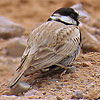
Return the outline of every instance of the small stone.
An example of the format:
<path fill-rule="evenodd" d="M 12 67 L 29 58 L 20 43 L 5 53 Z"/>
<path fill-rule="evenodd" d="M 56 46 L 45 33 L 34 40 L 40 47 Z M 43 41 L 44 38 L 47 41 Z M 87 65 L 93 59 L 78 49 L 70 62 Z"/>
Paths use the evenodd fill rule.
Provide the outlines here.
<path fill-rule="evenodd" d="M 78 90 L 74 92 L 73 97 L 73 98 L 82 99 L 83 97 L 83 93 L 79 90 Z"/>
<path fill-rule="evenodd" d="M 17 94 L 25 92 L 29 90 L 30 89 L 30 85 L 27 83 L 23 82 L 19 82 L 15 87 L 11 88 L 11 93 L 17 95 Z"/>
<path fill-rule="evenodd" d="M 46 95 L 46 92 L 41 93 L 44 95 Z"/>
<path fill-rule="evenodd" d="M 23 26 L 19 24 L 13 22 L 7 18 L 3 16 L 0 16 L 0 37 L 6 39 L 15 37 L 19 37 L 22 36 L 22 35 L 25 30 Z"/>
<path fill-rule="evenodd" d="M 88 88 L 93 87 L 95 86 L 94 82 L 91 83 L 86 86 L 87 90 Z"/>
<path fill-rule="evenodd" d="M 82 82 L 84 83 L 88 83 L 88 81 L 90 80 L 86 79 Z"/>
<path fill-rule="evenodd" d="M 98 72 L 96 72 L 95 75 L 98 79 L 100 77 L 100 73 Z"/>
<path fill-rule="evenodd" d="M 83 67 L 88 67 L 92 65 L 91 62 L 87 61 L 89 62 L 84 62 L 82 63 Z"/>
<path fill-rule="evenodd" d="M 58 100 L 64 100 L 60 97 L 56 97 L 57 99 Z"/>
<path fill-rule="evenodd" d="M 82 44 L 82 48 L 83 52 L 86 52 L 93 51 L 91 52 L 96 51 L 100 52 L 100 43 L 99 38 L 97 38 L 94 34 L 96 33 L 94 32 L 98 30 L 100 34 L 100 30 L 96 29 L 93 27 L 86 25 L 88 24 L 80 23 L 80 28 L 82 35 L 82 41 L 83 39 Z"/>
<path fill-rule="evenodd" d="M 20 38 L 16 37 L 18 38 L 14 38 L 8 41 L 8 43 L 6 47 L 6 54 L 7 56 L 18 57 L 22 56 L 23 53 L 26 47 L 26 41 L 28 41 L 24 38 L 22 37 Z"/>
<path fill-rule="evenodd" d="M 63 85 L 58 85 L 56 88 L 60 90 L 62 89 Z"/>

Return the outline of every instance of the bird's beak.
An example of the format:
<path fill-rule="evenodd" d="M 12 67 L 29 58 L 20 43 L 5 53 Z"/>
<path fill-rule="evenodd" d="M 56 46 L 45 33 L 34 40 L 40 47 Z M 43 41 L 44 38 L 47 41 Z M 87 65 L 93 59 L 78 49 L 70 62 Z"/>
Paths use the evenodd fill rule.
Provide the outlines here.
<path fill-rule="evenodd" d="M 86 16 L 79 16 L 78 19 L 80 21 L 84 20 L 84 19 L 88 17 Z"/>

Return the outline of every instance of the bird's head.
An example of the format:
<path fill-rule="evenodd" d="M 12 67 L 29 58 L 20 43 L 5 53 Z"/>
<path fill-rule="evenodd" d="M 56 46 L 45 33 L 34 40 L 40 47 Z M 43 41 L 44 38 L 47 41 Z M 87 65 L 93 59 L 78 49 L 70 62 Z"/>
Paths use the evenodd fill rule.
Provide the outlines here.
<path fill-rule="evenodd" d="M 79 25 L 79 21 L 84 18 L 86 18 L 84 16 L 80 16 L 73 8 L 61 8 L 57 10 L 50 16 L 51 17 L 47 20 L 49 21 L 53 20 L 56 21 L 61 22 L 67 25 L 77 25 L 78 26 Z"/>

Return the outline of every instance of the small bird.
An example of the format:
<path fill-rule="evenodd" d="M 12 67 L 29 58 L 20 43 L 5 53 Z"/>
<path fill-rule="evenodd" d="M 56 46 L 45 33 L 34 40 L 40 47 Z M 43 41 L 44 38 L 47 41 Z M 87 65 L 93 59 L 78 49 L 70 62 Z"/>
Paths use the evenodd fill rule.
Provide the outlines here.
<path fill-rule="evenodd" d="M 53 13 L 47 21 L 40 25 L 32 31 L 27 42 L 27 46 L 23 54 L 20 65 L 17 69 L 15 74 L 12 80 L 10 81 L 9 86 L 11 88 L 12 88 L 18 83 L 22 76 L 24 76 L 30 74 L 31 72 L 34 73 L 39 70 L 46 68 L 53 65 L 57 65 L 58 66 L 66 69 L 68 65 L 70 65 L 80 53 L 81 43 L 81 34 L 78 25 L 79 25 L 79 21 L 85 17 L 80 16 L 74 9 L 70 8 L 60 8 Z"/>

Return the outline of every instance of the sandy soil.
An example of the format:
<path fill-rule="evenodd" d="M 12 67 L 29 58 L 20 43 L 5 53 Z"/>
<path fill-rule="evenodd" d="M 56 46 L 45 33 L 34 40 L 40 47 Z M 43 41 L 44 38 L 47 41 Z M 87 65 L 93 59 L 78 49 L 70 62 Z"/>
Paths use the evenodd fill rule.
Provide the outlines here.
<path fill-rule="evenodd" d="M 75 60 L 80 63 L 76 64 L 76 69 L 75 73 L 70 73 L 65 75 L 61 78 L 59 77 L 61 73 L 61 72 L 58 71 L 58 73 L 55 72 L 55 74 L 51 72 L 46 75 L 42 73 L 43 76 L 41 78 L 39 77 L 35 80 L 39 80 L 33 84 L 34 89 L 38 90 L 39 91 L 45 91 L 45 95 L 39 96 L 42 98 L 44 98 L 49 95 L 55 100 L 63 100 L 61 99 L 67 100 L 71 98 L 74 98 L 74 94 L 73 93 L 78 90 L 82 92 L 83 94 L 83 98 L 92 99 L 96 99 L 100 98 L 100 53 L 98 52 L 90 52 L 85 54 L 81 53 L 80 56 Z M 15 22 L 22 24 L 25 28 L 26 30 L 24 34 L 29 34 L 36 24 L 38 24 L 47 20 L 48 18 L 52 13 L 55 9 L 66 6 L 67 7 L 79 2 L 82 2 L 83 4 L 84 9 L 90 13 L 93 18 L 92 17 L 92 22 L 95 22 L 98 17 L 99 19 L 100 15 L 100 0 L 1 0 L 0 3 L 0 16 L 5 16 L 14 21 Z M 6 94 L 6 91 L 8 91 L 7 85 L 9 80 L 11 79 L 20 61 L 20 56 L 19 58 L 17 57 L 15 58 L 2 56 L 1 58 L 0 56 L 0 95 L 5 94 Z M 2 40 L 0 40 L 0 46 L 2 46 Z M 52 96 L 56 96 L 57 97 L 52 97 Z M 51 99 L 47 99 L 45 100 L 49 100 Z M 6 99 L 8 98 L 4 99 L 5 100 L 8 100 Z M 4 40 L 4 41 L 8 41 L 6 40 Z M 24 96 L 21 97 L 24 98 Z M 1 100 L 3 100 L 3 99 L 0 99 Z M 9 99 L 12 100 L 14 99 Z"/>

